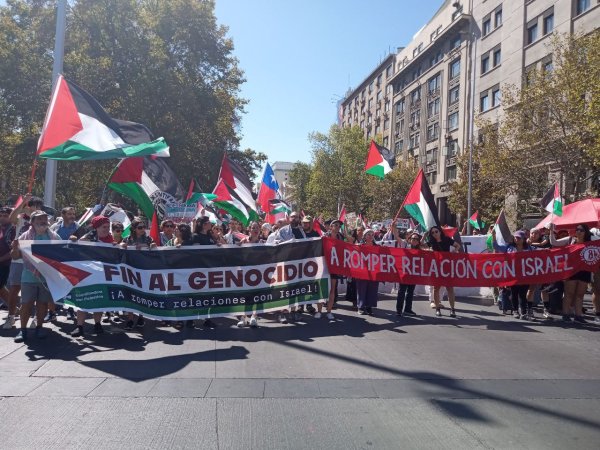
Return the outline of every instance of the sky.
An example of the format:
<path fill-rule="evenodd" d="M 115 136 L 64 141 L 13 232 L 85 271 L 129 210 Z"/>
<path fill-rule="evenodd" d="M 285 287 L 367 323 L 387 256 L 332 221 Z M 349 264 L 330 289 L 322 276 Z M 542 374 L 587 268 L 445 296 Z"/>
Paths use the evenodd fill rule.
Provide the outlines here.
<path fill-rule="evenodd" d="M 337 121 L 336 103 L 347 91 L 361 83 L 389 53 L 409 43 L 413 36 L 436 12 L 444 0 L 306 0 L 299 2 L 284 0 L 216 0 L 215 12 L 219 24 L 227 26 L 235 47 L 234 52 L 247 81 L 241 87 L 241 97 L 250 100 L 242 119 L 242 149 L 248 148 L 265 153 L 270 161 L 310 162 L 311 150 L 308 134 L 315 131 L 326 133 L 331 125 Z"/>

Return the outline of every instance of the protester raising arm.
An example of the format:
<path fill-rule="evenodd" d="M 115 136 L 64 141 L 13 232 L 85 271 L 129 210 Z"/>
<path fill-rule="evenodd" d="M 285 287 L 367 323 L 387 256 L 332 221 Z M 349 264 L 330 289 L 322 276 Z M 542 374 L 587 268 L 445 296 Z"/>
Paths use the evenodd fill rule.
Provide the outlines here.
<path fill-rule="evenodd" d="M 568 245 L 572 242 L 572 238 L 569 236 L 563 238 L 557 239 L 555 237 L 555 224 L 551 223 L 550 226 L 549 241 L 552 247 L 559 247 Z"/>

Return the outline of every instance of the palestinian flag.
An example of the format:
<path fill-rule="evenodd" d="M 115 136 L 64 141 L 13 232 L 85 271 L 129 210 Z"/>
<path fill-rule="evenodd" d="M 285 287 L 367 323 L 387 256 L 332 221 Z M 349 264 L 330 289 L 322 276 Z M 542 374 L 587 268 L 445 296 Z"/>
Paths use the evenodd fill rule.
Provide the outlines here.
<path fill-rule="evenodd" d="M 495 235 L 496 242 L 501 246 L 505 246 L 509 245 L 512 241 L 512 234 L 509 228 L 505 217 L 504 210 L 502 210 L 499 215 L 497 219 L 494 227 Z"/>
<path fill-rule="evenodd" d="M 151 132 L 145 125 L 111 118 L 97 101 L 88 93 L 73 83 L 68 81 L 61 75 L 57 80 L 38 143 L 37 156 L 41 158 L 61 160 L 85 160 L 119 158 L 150 155 L 169 156 L 169 148 L 162 137 L 155 140 Z"/>
<path fill-rule="evenodd" d="M 204 207 L 206 206 L 217 197 L 214 193 L 206 193 L 198 191 L 196 188 L 197 185 L 193 179 L 192 179 L 190 183 L 186 197 L 186 204 L 191 205 L 199 203 Z"/>
<path fill-rule="evenodd" d="M 228 157 L 226 153 L 225 153 L 219 175 L 219 179 L 223 181 L 227 186 L 233 190 L 242 202 L 246 205 L 246 209 L 256 212 L 256 202 L 252 194 L 252 184 L 247 174 L 239 164 Z"/>
<path fill-rule="evenodd" d="M 346 210 L 345 205 L 342 205 L 342 208 L 340 212 L 338 220 L 339 220 L 343 223 L 345 223 L 346 219 Z"/>
<path fill-rule="evenodd" d="M 107 217 L 111 223 L 111 230 L 112 228 L 112 222 L 119 222 L 123 224 L 124 229 L 122 235 L 124 239 L 129 236 L 131 232 L 131 222 L 126 212 L 121 208 L 114 204 L 110 203 L 105 206 L 100 215 Z"/>
<path fill-rule="evenodd" d="M 144 158 L 126 158 L 120 162 L 108 182 L 108 187 L 134 201 L 140 208 L 148 219 L 152 218 L 156 208 L 160 219 L 164 216 L 167 207 L 183 202 L 185 195 L 185 190 L 163 158 L 149 157 Z"/>
<path fill-rule="evenodd" d="M 238 199 L 231 188 L 227 186 L 223 179 L 220 178 L 213 192 L 217 197 L 212 201 L 215 206 L 223 210 L 241 222 L 245 226 L 247 226 L 251 219 L 250 213 L 243 202 Z"/>
<path fill-rule="evenodd" d="M 420 169 L 404 201 L 404 207 L 409 214 L 420 224 L 424 231 L 435 225 L 440 226 L 436 204 L 422 169 Z"/>
<path fill-rule="evenodd" d="M 322 219 L 319 217 L 315 217 L 313 220 L 313 230 L 319 234 L 321 236 L 322 236 L 326 233 L 326 229 L 325 227 L 321 222 Z"/>
<path fill-rule="evenodd" d="M 385 175 L 392 171 L 395 165 L 395 158 L 392 152 L 388 149 L 379 145 L 372 140 L 370 146 L 368 156 L 365 167 L 365 172 L 381 179 L 383 179 Z"/>
<path fill-rule="evenodd" d="M 479 230 L 483 230 L 485 227 L 485 222 L 481 221 L 477 210 L 471 217 L 469 220 L 469 222 L 475 229 Z"/>
<path fill-rule="evenodd" d="M 279 199 L 271 199 L 273 200 L 269 200 L 270 208 L 269 214 L 273 215 L 282 213 L 285 214 L 290 214 L 292 211 L 291 207 L 288 203 L 283 200 Z"/>
<path fill-rule="evenodd" d="M 562 216 L 563 211 L 562 210 L 563 201 L 562 200 L 558 183 L 555 184 L 544 196 L 541 200 L 540 203 L 543 209 L 557 216 Z"/>

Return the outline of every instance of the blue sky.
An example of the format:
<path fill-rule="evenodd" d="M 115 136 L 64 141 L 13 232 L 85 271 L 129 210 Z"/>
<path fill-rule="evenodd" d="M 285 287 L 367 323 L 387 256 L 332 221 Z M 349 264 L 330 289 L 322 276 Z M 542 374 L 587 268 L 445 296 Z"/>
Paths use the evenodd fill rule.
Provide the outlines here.
<path fill-rule="evenodd" d="M 247 81 L 242 87 L 241 95 L 250 101 L 242 120 L 242 149 L 248 147 L 267 154 L 271 163 L 275 161 L 310 161 L 310 147 L 307 136 L 312 131 L 326 132 L 337 119 L 335 101 L 345 93 L 348 88 L 357 86 L 381 61 L 389 52 L 407 44 L 415 33 L 431 18 L 443 2 L 442 0 L 306 0 L 299 2 L 284 0 L 216 0 L 216 15 L 219 23 L 228 27 L 235 46 L 234 54 L 239 60 Z"/>

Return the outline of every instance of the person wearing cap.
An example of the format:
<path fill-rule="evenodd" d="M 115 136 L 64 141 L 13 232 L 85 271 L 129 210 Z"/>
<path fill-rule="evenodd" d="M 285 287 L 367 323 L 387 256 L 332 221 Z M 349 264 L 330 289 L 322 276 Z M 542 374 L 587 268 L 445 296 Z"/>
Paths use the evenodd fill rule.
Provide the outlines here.
<path fill-rule="evenodd" d="M 34 302 L 36 306 L 36 316 L 37 320 L 35 330 L 35 337 L 40 338 L 44 338 L 46 333 L 42 326 L 46 315 L 48 302 L 53 300 L 51 294 L 47 288 L 43 278 L 31 263 L 25 261 L 21 277 L 21 300 L 20 323 L 21 329 L 15 339 L 15 343 L 23 342 L 28 339 L 27 330 L 27 323 L 32 311 Z M 12 242 L 11 257 L 15 259 L 23 258 L 19 246 L 19 241 L 24 240 L 33 240 L 37 241 L 48 240 L 61 240 L 59 236 L 49 229 L 48 216 L 44 211 L 36 210 L 30 214 L 31 225 L 29 229 Z"/>
<path fill-rule="evenodd" d="M 319 233 L 313 229 L 313 219 L 310 215 L 306 215 L 301 221 L 303 231 L 304 231 L 306 238 L 315 238 L 320 237 Z"/>
<path fill-rule="evenodd" d="M 91 221 L 92 230 L 83 236 L 79 241 L 96 242 L 110 244 L 114 244 L 114 239 L 111 233 L 110 226 L 111 226 L 109 218 L 101 215 L 93 218 Z M 87 313 L 82 310 L 78 310 L 76 314 L 76 327 L 71 333 L 71 337 L 79 337 L 84 335 L 84 326 Z M 99 335 L 104 332 L 101 322 L 102 316 L 102 312 L 93 312 L 94 324 L 94 332 Z M 71 236 L 72 239 L 77 237 Z"/>

